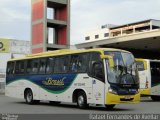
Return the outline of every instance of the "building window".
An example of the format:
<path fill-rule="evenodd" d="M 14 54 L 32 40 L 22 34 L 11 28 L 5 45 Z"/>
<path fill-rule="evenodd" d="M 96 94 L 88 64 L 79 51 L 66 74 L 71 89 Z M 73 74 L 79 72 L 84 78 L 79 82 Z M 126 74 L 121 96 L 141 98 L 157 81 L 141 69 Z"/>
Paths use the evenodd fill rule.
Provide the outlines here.
<path fill-rule="evenodd" d="M 90 40 L 90 37 L 88 35 L 86 38 L 85 36 L 85 40 Z"/>
<path fill-rule="evenodd" d="M 95 39 L 98 39 L 99 37 L 99 35 L 95 35 Z"/>
<path fill-rule="evenodd" d="M 104 36 L 105 37 L 109 37 L 109 33 L 105 33 Z"/>

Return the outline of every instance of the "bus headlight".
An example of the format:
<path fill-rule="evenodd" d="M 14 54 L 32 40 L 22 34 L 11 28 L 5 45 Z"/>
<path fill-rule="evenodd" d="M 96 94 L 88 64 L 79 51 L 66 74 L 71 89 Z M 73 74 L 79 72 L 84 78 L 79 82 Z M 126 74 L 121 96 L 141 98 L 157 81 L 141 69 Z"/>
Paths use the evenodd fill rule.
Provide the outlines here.
<path fill-rule="evenodd" d="M 116 94 L 117 94 L 117 91 L 109 87 L 108 89 L 109 93 Z"/>

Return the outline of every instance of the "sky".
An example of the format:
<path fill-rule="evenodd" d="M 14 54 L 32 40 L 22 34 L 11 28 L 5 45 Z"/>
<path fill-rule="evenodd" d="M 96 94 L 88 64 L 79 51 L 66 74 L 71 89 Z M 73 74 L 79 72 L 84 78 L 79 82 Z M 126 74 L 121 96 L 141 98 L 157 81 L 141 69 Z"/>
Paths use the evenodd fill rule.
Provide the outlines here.
<path fill-rule="evenodd" d="M 101 25 L 110 24 L 120 25 L 123 24 L 149 19 L 156 19 L 160 20 L 160 0 L 71 0 L 71 43 L 72 45 L 84 42 L 85 34 L 86 33 L 93 30 L 97 29 L 101 27 Z M 21 40 L 30 40 L 31 38 L 30 34 L 31 32 L 31 1 L 29 0 L 1 0 L 0 7 L 0 38 L 7 38 Z"/>

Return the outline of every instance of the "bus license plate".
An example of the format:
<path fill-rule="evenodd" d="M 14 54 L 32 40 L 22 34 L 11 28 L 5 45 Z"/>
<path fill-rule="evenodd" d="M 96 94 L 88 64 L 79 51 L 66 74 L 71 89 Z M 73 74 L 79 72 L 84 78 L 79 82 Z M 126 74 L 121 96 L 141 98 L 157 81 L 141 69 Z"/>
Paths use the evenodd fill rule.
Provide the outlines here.
<path fill-rule="evenodd" d="M 126 100 L 131 99 L 131 96 L 125 96 L 125 98 Z"/>

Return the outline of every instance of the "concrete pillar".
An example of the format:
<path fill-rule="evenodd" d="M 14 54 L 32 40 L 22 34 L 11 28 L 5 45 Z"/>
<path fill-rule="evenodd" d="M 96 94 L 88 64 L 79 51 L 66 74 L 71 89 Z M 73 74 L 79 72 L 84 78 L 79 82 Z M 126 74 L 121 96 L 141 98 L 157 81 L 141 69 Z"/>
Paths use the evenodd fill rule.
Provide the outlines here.
<path fill-rule="evenodd" d="M 32 46 L 31 49 L 32 53 L 37 53 L 44 52 L 50 50 L 64 49 L 69 48 L 70 44 L 70 0 L 31 0 L 32 11 L 31 16 L 32 14 L 31 33 L 32 37 L 30 38 L 32 39 L 31 46 Z M 52 28 L 55 30 L 55 34 L 51 35 L 55 38 L 56 38 L 55 42 L 54 42 L 50 44 L 48 42 L 48 28 Z M 53 9 L 54 13 L 54 18 L 52 19 L 50 18 L 49 20 L 47 17 L 47 8 Z"/>
<path fill-rule="evenodd" d="M 123 29 L 121 27 L 121 37 L 123 34 Z"/>
<path fill-rule="evenodd" d="M 137 32 L 136 31 L 134 26 L 133 29 L 133 33 Z"/>
<path fill-rule="evenodd" d="M 152 21 L 150 21 L 150 30 L 153 30 Z"/>

